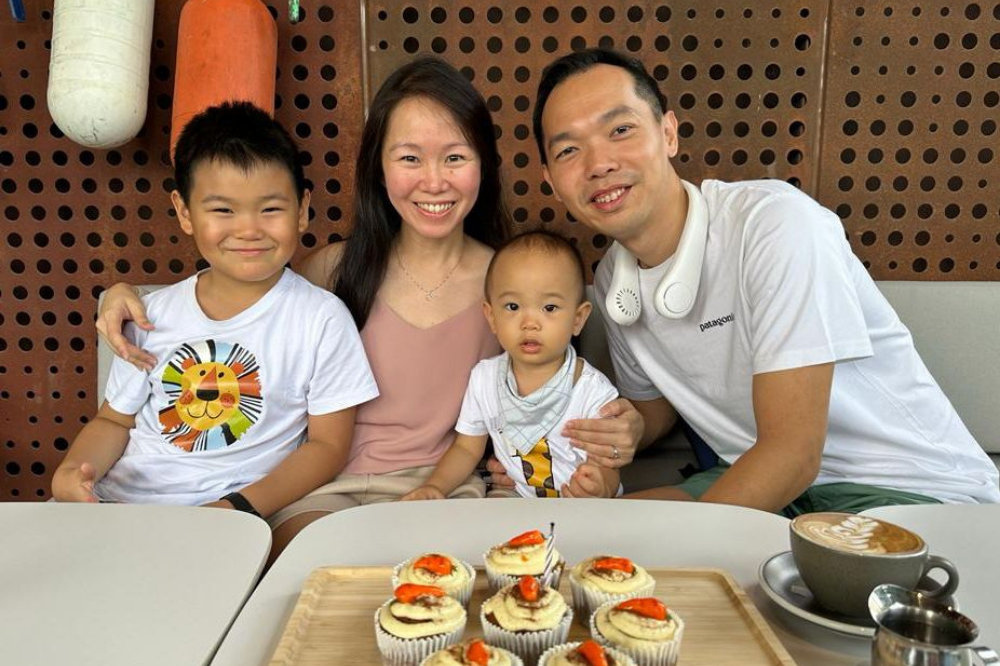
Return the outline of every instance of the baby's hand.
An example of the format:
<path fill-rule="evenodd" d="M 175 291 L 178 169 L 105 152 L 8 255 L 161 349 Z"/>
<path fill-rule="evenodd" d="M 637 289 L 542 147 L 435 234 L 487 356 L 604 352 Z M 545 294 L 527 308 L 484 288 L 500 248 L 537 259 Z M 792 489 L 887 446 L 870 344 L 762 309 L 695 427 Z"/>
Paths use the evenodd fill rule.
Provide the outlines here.
<path fill-rule="evenodd" d="M 77 468 L 73 468 L 57 471 L 53 479 L 53 497 L 60 502 L 75 502 L 95 503 L 99 502 L 94 493 L 94 483 L 96 474 L 92 465 L 88 463 L 83 463 Z"/>
<path fill-rule="evenodd" d="M 436 487 L 429 485 L 425 485 L 417 488 L 401 498 L 401 501 L 420 500 L 445 499 L 445 495 Z"/>
<path fill-rule="evenodd" d="M 561 497 L 576 498 L 612 497 L 617 488 L 609 489 L 602 474 L 597 465 L 587 462 L 578 467 L 571 477 L 569 483 L 562 486 Z"/>

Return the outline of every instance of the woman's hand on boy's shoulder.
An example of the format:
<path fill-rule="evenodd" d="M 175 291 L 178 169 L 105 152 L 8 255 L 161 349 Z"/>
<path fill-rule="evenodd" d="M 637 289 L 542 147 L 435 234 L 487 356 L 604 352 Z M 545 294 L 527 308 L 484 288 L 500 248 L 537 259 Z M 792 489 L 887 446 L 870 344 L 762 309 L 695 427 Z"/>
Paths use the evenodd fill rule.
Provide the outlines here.
<path fill-rule="evenodd" d="M 599 410 L 600 418 L 569 420 L 561 434 L 568 437 L 573 446 L 587 452 L 589 461 L 605 467 L 620 468 L 630 463 L 634 457 L 643 434 L 644 426 L 643 417 L 631 402 L 623 398 L 618 398 L 606 404 Z"/>
<path fill-rule="evenodd" d="M 97 331 L 117 356 L 134 365 L 141 370 L 150 371 L 156 365 L 156 358 L 133 344 L 124 336 L 123 329 L 126 322 L 131 321 L 140 328 L 147 331 L 154 330 L 154 325 L 148 320 L 144 304 L 131 286 L 124 283 L 119 283 L 105 291 L 96 322 Z"/>

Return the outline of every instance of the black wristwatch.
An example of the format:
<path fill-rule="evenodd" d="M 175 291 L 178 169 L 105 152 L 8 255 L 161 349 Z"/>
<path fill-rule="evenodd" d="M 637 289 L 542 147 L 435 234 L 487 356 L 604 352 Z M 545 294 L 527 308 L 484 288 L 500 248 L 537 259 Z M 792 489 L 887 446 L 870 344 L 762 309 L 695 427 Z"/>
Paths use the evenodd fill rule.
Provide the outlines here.
<path fill-rule="evenodd" d="M 262 516 L 247 499 L 239 492 L 232 492 L 221 498 L 221 500 L 225 500 L 230 502 L 233 505 L 234 509 L 251 514 L 258 517 Z"/>

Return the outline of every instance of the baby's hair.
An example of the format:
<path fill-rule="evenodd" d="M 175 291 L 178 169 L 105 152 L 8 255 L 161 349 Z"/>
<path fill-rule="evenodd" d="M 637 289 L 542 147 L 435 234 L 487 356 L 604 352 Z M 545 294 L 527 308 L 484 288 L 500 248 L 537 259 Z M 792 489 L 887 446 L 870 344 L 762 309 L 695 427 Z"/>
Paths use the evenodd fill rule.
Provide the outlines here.
<path fill-rule="evenodd" d="M 548 230 L 541 229 L 524 232 L 515 236 L 507 241 L 497 250 L 492 258 L 487 271 L 485 282 L 485 297 L 489 301 L 494 268 L 500 257 L 511 252 L 526 251 L 534 251 L 557 255 L 562 254 L 570 258 L 578 270 L 579 297 L 577 302 L 581 303 L 585 300 L 586 280 L 585 268 L 582 256 L 575 244 L 565 237 L 559 234 Z"/>

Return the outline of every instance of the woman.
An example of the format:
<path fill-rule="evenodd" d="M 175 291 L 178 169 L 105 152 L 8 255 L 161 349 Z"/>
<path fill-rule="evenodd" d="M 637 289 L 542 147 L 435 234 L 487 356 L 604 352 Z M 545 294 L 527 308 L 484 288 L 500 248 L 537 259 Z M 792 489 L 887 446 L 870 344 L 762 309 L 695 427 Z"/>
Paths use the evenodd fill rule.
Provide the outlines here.
<path fill-rule="evenodd" d="M 462 74 L 442 60 L 425 56 L 399 68 L 382 85 L 372 103 L 361 139 L 356 169 L 354 230 L 349 240 L 327 246 L 307 257 L 298 269 L 311 282 L 331 288 L 346 302 L 357 324 L 381 393 L 380 397 L 359 407 L 349 463 L 336 480 L 270 517 L 277 552 L 302 527 L 326 513 L 366 503 L 395 499 L 421 485 L 451 443 L 469 372 L 478 361 L 501 351 L 481 312 L 485 273 L 494 249 L 508 232 L 492 118 L 481 96 Z M 116 285 L 107 293 L 97 327 L 120 356 L 149 369 L 156 360 L 130 344 L 119 332 L 125 318 L 147 327 L 141 303 L 128 285 Z M 640 417 L 626 400 L 610 404 L 616 423 L 594 434 L 583 447 L 595 455 L 608 457 L 614 445 L 622 452 L 615 465 L 631 461 L 642 425 Z M 484 483 L 474 474 L 450 497 L 483 497 Z"/>

